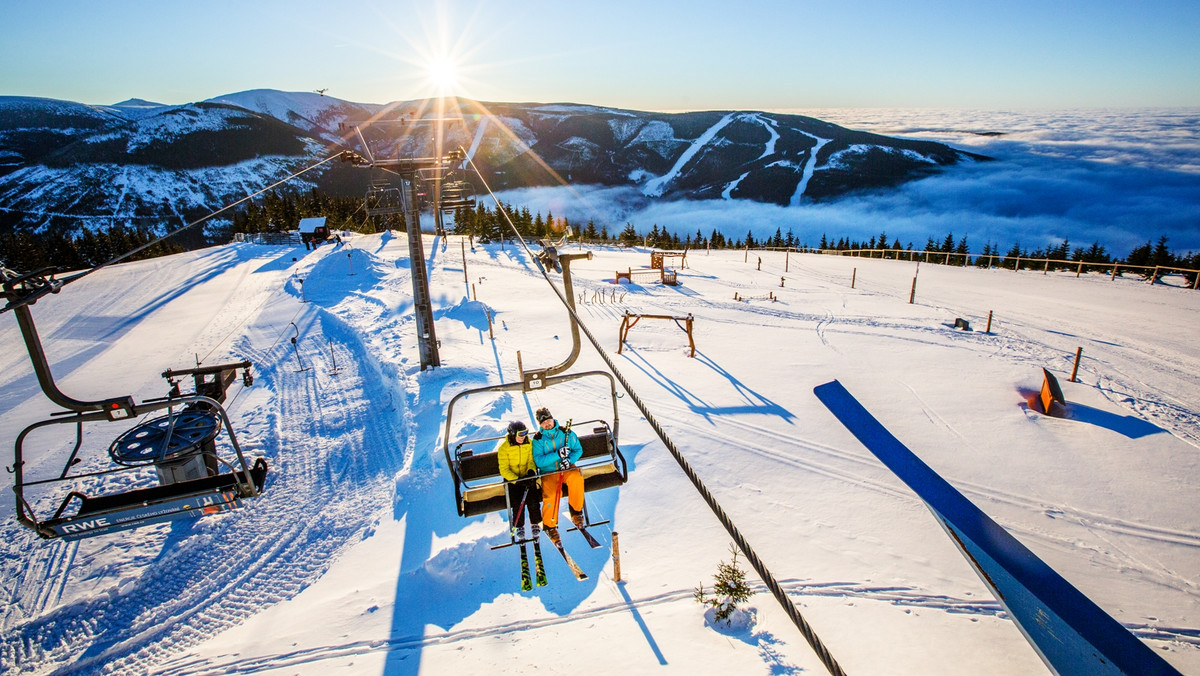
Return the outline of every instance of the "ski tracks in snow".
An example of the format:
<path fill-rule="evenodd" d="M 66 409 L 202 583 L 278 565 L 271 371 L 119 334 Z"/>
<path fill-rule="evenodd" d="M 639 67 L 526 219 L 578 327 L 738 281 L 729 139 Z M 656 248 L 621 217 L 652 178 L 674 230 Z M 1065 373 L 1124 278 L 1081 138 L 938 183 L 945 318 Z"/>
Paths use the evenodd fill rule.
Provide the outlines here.
<path fill-rule="evenodd" d="M 580 622 L 591 624 L 602 618 L 629 613 L 631 605 L 638 610 L 676 603 L 693 603 L 694 589 L 676 589 L 634 599 L 578 609 L 567 615 L 532 618 L 484 627 L 475 627 L 418 636 L 398 636 L 387 639 L 354 641 L 275 654 L 243 658 L 235 654 L 222 658 L 182 660 L 163 664 L 157 673 L 163 676 L 202 676 L 233 673 L 249 674 L 280 670 L 327 660 L 379 652 L 419 651 L 432 646 L 452 646 L 459 643 L 502 637 L 509 639 L 521 633 Z M 962 598 L 926 593 L 915 587 L 870 585 L 850 582 L 811 582 L 792 578 L 778 581 L 784 591 L 793 598 L 827 598 L 844 599 L 847 603 L 864 602 L 885 603 L 911 611 L 926 610 L 977 617 L 1007 618 L 1007 614 L 996 600 L 984 598 Z M 1200 645 L 1200 631 L 1141 623 L 1125 625 L 1140 638 Z M 754 596 L 751 602 L 770 603 L 769 592 L 761 582 L 750 582 Z"/>
<path fill-rule="evenodd" d="M 42 614 L 58 602 L 78 543 L 40 543 L 23 574 L 31 579 L 15 589 L 33 590 L 14 600 L 31 623 L 7 627 L 0 648 L 0 666 L 15 673 L 24 667 L 74 673 L 142 673 L 154 671 L 163 660 L 237 623 L 266 606 L 292 597 L 322 576 L 343 548 L 360 540 L 391 505 L 378 501 L 378 495 L 390 495 L 395 476 L 411 456 L 411 416 L 406 415 L 407 400 L 388 391 L 394 381 L 360 337 L 379 327 L 353 326 L 338 316 L 377 317 L 379 311 L 354 305 L 363 302 L 351 293 L 348 306 L 325 309 L 312 305 L 294 318 L 302 329 L 298 362 L 291 342 L 282 340 L 265 352 L 241 345 L 269 395 L 245 398 L 246 412 L 230 408 L 245 453 L 265 454 L 271 466 L 264 496 L 247 502 L 244 509 L 220 516 L 160 526 L 161 553 L 136 579 L 123 579 L 113 588 Z M 276 332 L 280 314 L 292 315 L 288 298 L 283 294 L 272 303 L 277 315 L 266 323 Z M 204 571 L 199 577 L 180 576 L 180 570 Z"/>
<path fill-rule="evenodd" d="M 719 442 L 715 447 L 728 450 L 734 448 L 775 462 L 837 480 L 909 503 L 920 504 L 920 499 L 910 491 L 889 480 L 869 477 L 882 467 L 869 453 L 855 453 L 808 440 L 803 437 L 743 422 L 735 417 L 721 419 L 721 425 L 706 431 L 707 437 Z M 971 482 L 948 478 L 955 487 L 973 499 L 1014 506 L 1029 514 L 1043 514 L 1049 518 L 1067 518 L 1094 532 L 1130 536 L 1148 541 L 1187 546 L 1200 551 L 1200 534 L 1139 523 L 1068 506 L 1048 504 L 1042 500 Z M 1138 568 L 1149 571 L 1158 570 L 1162 583 L 1189 594 L 1200 594 L 1197 582 L 1157 565 L 1146 565 Z M 1005 527 L 1020 533 L 1057 543 L 1078 546 L 1077 540 L 1051 534 L 1023 523 L 1008 522 Z M 671 419 L 682 420 L 690 417 L 688 409 L 676 403 L 656 402 L 655 409 L 672 411 Z M 1132 561 L 1132 557 L 1118 552 L 1109 555 Z M 756 443 L 747 444 L 746 439 L 754 439 Z"/>

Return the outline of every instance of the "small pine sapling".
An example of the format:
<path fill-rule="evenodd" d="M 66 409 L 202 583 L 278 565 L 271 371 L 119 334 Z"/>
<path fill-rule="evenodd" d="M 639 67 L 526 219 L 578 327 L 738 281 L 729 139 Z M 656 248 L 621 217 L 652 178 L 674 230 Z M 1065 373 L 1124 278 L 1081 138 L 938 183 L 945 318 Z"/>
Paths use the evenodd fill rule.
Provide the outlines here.
<path fill-rule="evenodd" d="M 747 602 L 753 594 L 746 580 L 746 573 L 738 565 L 738 550 L 732 543 L 729 548 L 733 558 L 728 562 L 719 562 L 717 573 L 714 577 L 714 585 L 712 597 L 706 593 L 702 584 L 693 591 L 693 597 L 699 603 L 712 607 L 714 611 L 714 620 L 728 622 L 730 617 L 737 609 L 737 604 Z"/>

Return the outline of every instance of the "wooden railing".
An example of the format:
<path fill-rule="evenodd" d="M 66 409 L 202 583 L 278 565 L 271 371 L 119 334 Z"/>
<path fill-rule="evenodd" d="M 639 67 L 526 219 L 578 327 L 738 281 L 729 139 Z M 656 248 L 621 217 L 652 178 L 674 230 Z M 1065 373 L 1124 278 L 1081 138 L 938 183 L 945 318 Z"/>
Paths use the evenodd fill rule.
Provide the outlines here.
<path fill-rule="evenodd" d="M 966 267 L 978 264 L 981 259 L 985 259 L 985 264 L 980 267 L 1020 270 L 1024 269 L 1041 270 L 1045 274 L 1052 270 L 1075 271 L 1078 278 L 1083 272 L 1100 271 L 1109 272 L 1112 280 L 1125 271 L 1138 272 L 1155 284 L 1164 273 L 1175 272 L 1193 275 L 1192 289 L 1200 288 L 1200 270 L 1166 266 L 1145 266 L 1114 262 L 1106 263 L 1043 258 L 1014 257 L 933 251 L 885 249 L 821 249 L 819 254 L 915 261 Z"/>

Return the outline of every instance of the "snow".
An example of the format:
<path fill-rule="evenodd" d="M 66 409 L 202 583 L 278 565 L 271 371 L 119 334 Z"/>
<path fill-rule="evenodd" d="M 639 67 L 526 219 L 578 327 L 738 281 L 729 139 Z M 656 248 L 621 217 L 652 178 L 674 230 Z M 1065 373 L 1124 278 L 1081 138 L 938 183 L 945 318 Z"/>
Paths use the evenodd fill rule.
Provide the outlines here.
<path fill-rule="evenodd" d="M 754 114 L 744 119 L 756 121 L 761 124 L 770 135 L 763 152 L 757 159 L 761 160 L 775 153 L 776 143 L 781 136 L 775 129 L 778 123 L 774 120 L 763 116 L 759 114 Z"/>
<path fill-rule="evenodd" d="M 813 175 L 818 168 L 817 164 L 819 153 L 822 147 L 828 143 L 832 142 L 832 139 L 827 139 L 819 137 L 807 132 L 795 129 L 800 133 L 810 137 L 815 141 L 814 147 L 810 150 L 804 166 L 800 180 L 789 202 L 790 206 L 797 206 L 801 204 L 803 196 Z"/>
<path fill-rule="evenodd" d="M 709 128 L 696 139 L 691 144 L 676 161 L 671 169 L 662 176 L 648 181 L 642 190 L 643 194 L 649 197 L 660 197 L 665 191 L 668 184 L 677 177 L 683 169 L 708 143 L 712 142 L 720 130 L 739 117 L 738 113 L 729 113 Z"/>
<path fill-rule="evenodd" d="M 674 130 L 667 122 L 659 120 L 650 120 L 639 130 L 637 135 L 628 145 L 644 144 L 664 158 L 669 158 L 675 148 L 688 142 L 675 137 Z"/>
<path fill-rule="evenodd" d="M 441 448 L 446 403 L 463 390 L 517 379 L 517 350 L 527 369 L 559 363 L 570 350 L 566 313 L 528 258 L 514 248 L 425 239 L 442 368 L 419 371 L 407 241 L 389 232 L 315 250 L 238 244 L 106 268 L 32 307 L 58 386 L 74 398 L 163 396 L 162 370 L 246 358 L 254 362 L 255 384 L 233 386 L 227 406 L 242 447 L 272 464 L 265 495 L 230 513 L 70 543 L 40 540 L 14 521 L 12 501 L 0 504 L 0 673 L 306 674 L 529 673 L 551 662 L 562 672 L 824 673 L 811 649 L 757 578 L 742 627 L 713 627 L 691 595 L 729 556 L 726 534 L 626 394 L 619 399 L 621 449 L 630 464 L 628 485 L 587 494 L 605 549 L 589 550 L 574 532 L 563 540 L 590 578 L 576 583 L 549 546 L 545 553 L 550 586 L 521 593 L 514 549 L 490 550 L 508 537 L 501 517 L 459 518 Z M 1189 328 L 1200 325 L 1199 297 L 1176 277 L 1153 287 L 1136 278 L 980 269 L 779 252 L 691 251 L 677 287 L 613 284 L 613 271 L 649 264 L 645 250 L 596 248 L 594 260 L 573 262 L 579 316 L 848 673 L 931 674 L 1040 674 L 1046 668 L 921 502 L 850 435 L 813 396 L 813 387 L 837 378 L 895 435 L 972 501 L 1182 672 L 1200 672 L 1200 518 L 1193 506 L 1200 476 L 1200 351 Z M 545 405 L 564 419 L 612 414 L 606 388 L 585 378 L 527 395 L 471 396 L 456 407 L 450 435 L 491 433 Z M 12 315 L 0 320 L 0 440 L 56 410 L 39 391 Z M 57 476 L 70 441 L 45 434 L 28 443 L 26 478 Z M 1040 384 L 1042 366 L 1058 374 L 1070 406 L 1067 418 L 1042 417 L 1023 402 Z M 695 316 L 696 357 L 674 323 L 643 319 L 615 355 L 619 320 L 625 312 Z M 81 470 L 106 465 L 105 448 L 124 425 L 99 423 L 86 430 Z M 622 581 L 614 583 L 609 532 L 619 531 Z M 572 372 L 604 367 L 587 341 Z M 1067 382 L 1077 346 L 1084 348 L 1078 382 Z M 974 331 L 954 330 L 956 317 L 968 318 Z"/>
<path fill-rule="evenodd" d="M 743 180 L 748 176 L 750 172 L 745 172 L 736 179 L 727 184 L 721 193 L 722 199 L 728 200 L 732 199 L 732 193 L 740 183 Z"/>
<path fill-rule="evenodd" d="M 626 146 L 630 140 L 645 124 L 644 120 L 636 119 L 630 119 L 610 118 L 607 122 L 613 133 L 614 139 L 619 143 Z"/>

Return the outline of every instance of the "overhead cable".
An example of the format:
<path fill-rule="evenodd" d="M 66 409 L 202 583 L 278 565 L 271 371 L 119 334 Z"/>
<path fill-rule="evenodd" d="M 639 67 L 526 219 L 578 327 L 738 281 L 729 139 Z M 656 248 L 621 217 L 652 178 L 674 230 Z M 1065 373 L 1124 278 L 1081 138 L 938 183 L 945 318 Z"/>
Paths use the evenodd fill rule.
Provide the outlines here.
<path fill-rule="evenodd" d="M 788 596 L 708 489 L 622 374 L 578 315 L 565 295 L 551 279 L 546 269 L 533 253 L 477 167 L 469 157 L 470 164 L 523 248 L 537 266 L 544 278 L 567 310 L 572 319 L 593 346 L 660 439 L 742 552 L 762 580 L 799 630 L 831 675 L 836 676 L 845 676 L 845 673 Z"/>

